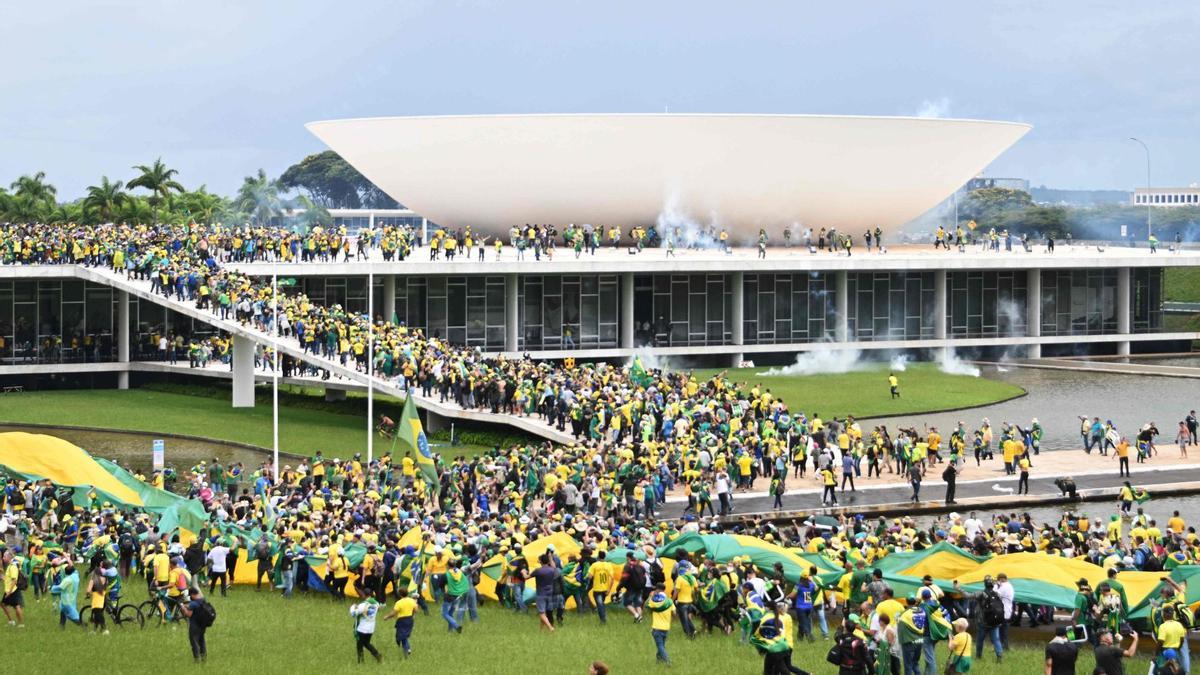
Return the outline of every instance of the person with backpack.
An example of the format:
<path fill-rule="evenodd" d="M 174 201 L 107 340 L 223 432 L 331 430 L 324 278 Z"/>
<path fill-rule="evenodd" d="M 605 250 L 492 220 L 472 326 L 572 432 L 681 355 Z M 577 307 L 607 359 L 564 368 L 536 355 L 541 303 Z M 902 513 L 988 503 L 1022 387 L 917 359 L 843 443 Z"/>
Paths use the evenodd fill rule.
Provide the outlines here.
<path fill-rule="evenodd" d="M 27 579 L 22 571 L 19 560 L 14 553 L 20 550 L 15 548 L 4 551 L 2 559 L 4 571 L 3 580 L 3 597 L 0 601 L 0 608 L 4 613 L 9 625 L 16 625 L 21 628 L 25 627 L 23 594 L 28 585 Z"/>
<path fill-rule="evenodd" d="M 868 669 L 869 657 L 865 635 L 860 629 L 857 614 L 850 614 L 845 620 L 835 635 L 835 644 L 827 655 L 827 661 L 838 666 L 838 675 L 867 675 Z"/>
<path fill-rule="evenodd" d="M 621 579 L 616 590 L 618 594 L 624 591 L 623 600 L 624 606 L 634 618 L 635 623 L 641 623 L 643 616 L 642 604 L 647 582 L 646 570 L 642 563 L 630 555 L 622 571 Z"/>
<path fill-rule="evenodd" d="M 215 608 L 205 599 L 198 588 L 192 587 L 189 595 L 190 601 L 180 605 L 183 615 L 188 618 L 188 637 L 195 663 L 205 662 L 207 657 L 206 630 L 215 623 L 216 615 Z"/>
<path fill-rule="evenodd" d="M 982 659 L 984 643 L 984 637 L 990 638 L 998 663 L 1002 658 L 1004 650 L 1001 637 L 1001 627 L 1005 622 L 1003 601 L 995 589 L 995 581 L 988 575 L 984 580 L 984 591 L 975 596 L 974 603 L 976 610 L 975 622 L 977 627 L 975 638 L 975 659 Z"/>
<path fill-rule="evenodd" d="M 263 577 L 266 576 L 269 584 L 273 566 L 271 552 L 271 545 L 267 537 L 267 533 L 263 532 L 255 545 L 254 551 L 257 562 L 256 581 L 256 591 L 261 591 Z"/>

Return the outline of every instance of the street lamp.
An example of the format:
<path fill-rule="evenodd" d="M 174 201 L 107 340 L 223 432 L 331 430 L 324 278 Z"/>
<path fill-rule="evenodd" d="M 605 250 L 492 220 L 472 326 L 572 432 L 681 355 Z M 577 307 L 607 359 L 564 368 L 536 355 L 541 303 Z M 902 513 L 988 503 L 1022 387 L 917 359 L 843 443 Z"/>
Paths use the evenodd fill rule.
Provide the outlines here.
<path fill-rule="evenodd" d="M 1151 165 L 1150 152 L 1147 145 L 1142 140 L 1130 136 L 1130 140 L 1136 142 L 1142 146 L 1146 155 L 1147 183 L 1147 193 L 1146 197 L 1147 203 L 1147 239 L 1152 235 L 1152 211 L 1150 190 L 1151 186 Z"/>

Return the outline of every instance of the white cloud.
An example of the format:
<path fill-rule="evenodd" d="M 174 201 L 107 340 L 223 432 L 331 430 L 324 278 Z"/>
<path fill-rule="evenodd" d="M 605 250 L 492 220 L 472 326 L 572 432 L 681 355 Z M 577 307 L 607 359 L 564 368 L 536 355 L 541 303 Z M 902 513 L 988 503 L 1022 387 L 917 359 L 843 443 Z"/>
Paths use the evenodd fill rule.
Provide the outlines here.
<path fill-rule="evenodd" d="M 950 100 L 946 97 L 941 97 L 933 100 L 926 99 L 922 102 L 916 114 L 917 117 L 924 118 L 942 118 L 948 116 L 950 109 Z"/>

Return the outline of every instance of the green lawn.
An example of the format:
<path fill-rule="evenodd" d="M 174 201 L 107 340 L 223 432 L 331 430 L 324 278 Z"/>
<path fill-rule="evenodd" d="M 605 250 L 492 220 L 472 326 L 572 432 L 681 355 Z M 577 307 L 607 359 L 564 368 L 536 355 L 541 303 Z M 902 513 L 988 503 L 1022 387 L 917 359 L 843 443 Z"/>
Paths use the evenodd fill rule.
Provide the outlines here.
<path fill-rule="evenodd" d="M 799 376 L 761 376 L 769 367 L 728 369 L 728 377 L 748 388 L 756 384 L 771 390 L 772 394 L 784 400 L 792 411 L 803 411 L 811 416 L 817 413 L 824 417 L 851 415 L 858 417 L 876 417 L 984 405 L 1021 395 L 1024 391 L 1016 385 L 985 378 L 945 374 L 931 363 L 909 363 L 905 371 L 896 373 L 900 383 L 901 399 L 891 399 L 887 378 L 890 371 L 887 364 L 847 373 Z M 722 371 L 718 369 L 695 370 L 698 377 L 708 377 Z"/>
<path fill-rule="evenodd" d="M 1164 297 L 1165 301 L 1184 302 L 1200 302 L 1200 268 L 1193 267 L 1185 268 L 1173 267 L 1165 269 L 1164 288 Z"/>
<path fill-rule="evenodd" d="M 0 422 L 23 424 L 56 424 L 106 429 L 182 434 L 246 443 L 266 448 L 273 446 L 271 394 L 260 392 L 254 408 L 232 408 L 228 390 L 199 387 L 172 387 L 169 392 L 147 387 L 127 390 L 86 390 L 30 391 L 5 397 L 0 408 Z M 313 454 L 318 448 L 330 456 L 348 457 L 357 452 L 366 453 L 365 412 L 357 412 L 358 403 L 350 401 L 339 404 L 292 395 L 280 407 L 280 450 L 305 455 Z M 442 449 L 443 454 L 473 456 L 493 446 L 477 443 Z M 401 405 L 394 403 L 376 403 L 376 414 L 385 413 L 399 420 Z"/>
<path fill-rule="evenodd" d="M 607 625 L 600 625 L 594 615 L 578 618 L 570 613 L 564 626 L 553 635 L 538 631 L 536 616 L 519 616 L 492 606 L 483 608 L 480 624 L 468 624 L 462 634 L 450 634 L 436 610 L 429 618 L 418 614 L 412 640 L 414 655 L 406 661 L 394 641 L 392 622 L 380 622 L 374 642 L 384 655 L 383 669 L 401 672 L 471 674 L 476 673 L 585 674 L 592 659 L 602 659 L 618 674 L 658 672 L 648 622 L 636 626 L 628 615 L 613 608 Z M 333 603 L 326 597 L 297 597 L 290 601 L 239 586 L 226 598 L 211 598 L 219 616 L 207 636 L 209 655 L 207 669 L 213 672 L 293 673 L 298 672 L 345 673 L 381 670 L 376 664 L 356 665 L 348 603 Z M 91 635 L 76 627 L 61 632 L 51 601 L 35 603 L 27 592 L 29 616 L 24 630 L 0 626 L 5 661 L 27 672 L 56 672 L 135 673 L 192 668 L 186 628 L 112 629 L 111 635 Z M 739 645 L 737 636 L 705 635 L 693 641 L 685 640 L 676 622 L 666 645 L 674 664 L 668 672 L 717 674 L 762 672 L 762 660 L 751 647 Z M 1002 675 L 1042 672 L 1042 644 L 1019 647 L 1006 654 L 1002 668 L 988 655 L 971 670 L 974 675 Z M 792 663 L 815 674 L 836 672 L 823 658 L 829 643 L 800 644 Z M 1127 672 L 1145 672 L 1147 665 L 1144 658 L 1126 664 Z M 131 581 L 126 595 L 141 601 L 143 587 Z M 1089 672 L 1094 661 L 1085 649 L 1078 672 Z M 935 672 L 942 672 L 947 651 L 944 644 L 938 647 L 939 665 Z"/>

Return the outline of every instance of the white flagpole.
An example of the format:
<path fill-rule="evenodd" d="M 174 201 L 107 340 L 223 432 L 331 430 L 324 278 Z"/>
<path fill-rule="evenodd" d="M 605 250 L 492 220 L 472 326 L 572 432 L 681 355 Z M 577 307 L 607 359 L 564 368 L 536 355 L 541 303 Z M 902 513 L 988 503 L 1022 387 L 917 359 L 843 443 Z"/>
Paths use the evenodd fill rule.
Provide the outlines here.
<path fill-rule="evenodd" d="M 368 402 L 367 423 L 368 437 L 367 441 L 368 463 L 368 468 L 373 460 L 373 438 L 374 434 L 373 423 L 373 373 L 374 351 L 374 306 L 373 299 L 374 295 L 373 278 L 373 263 L 369 257 L 368 264 L 368 304 L 369 326 L 367 351 L 368 355 Z"/>
<path fill-rule="evenodd" d="M 273 460 L 272 467 L 275 481 L 279 481 L 279 379 L 280 365 L 278 345 L 280 341 L 280 324 L 278 300 L 277 255 L 272 261 L 272 305 L 273 331 L 275 339 L 275 344 L 273 348 L 273 376 L 272 380 L 273 386 Z"/>

